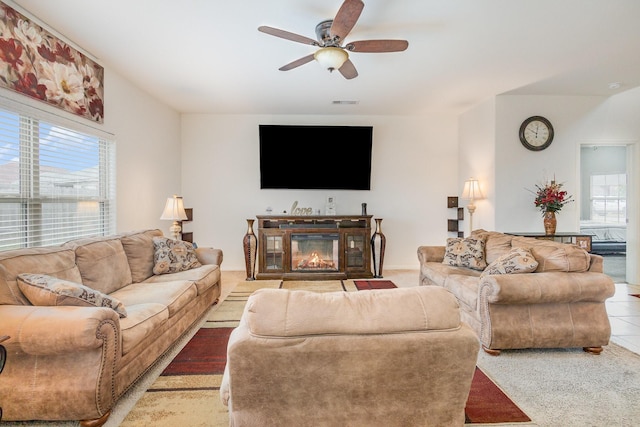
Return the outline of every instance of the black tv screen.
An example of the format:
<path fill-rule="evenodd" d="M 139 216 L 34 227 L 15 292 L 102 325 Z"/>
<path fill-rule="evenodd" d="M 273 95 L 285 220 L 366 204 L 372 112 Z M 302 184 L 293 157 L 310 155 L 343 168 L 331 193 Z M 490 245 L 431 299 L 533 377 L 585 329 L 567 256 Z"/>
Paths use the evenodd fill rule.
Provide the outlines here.
<path fill-rule="evenodd" d="M 373 129 L 371 126 L 311 126 L 289 125 L 259 125 L 260 155 L 260 189 L 319 189 L 342 190 L 370 190 Z"/>

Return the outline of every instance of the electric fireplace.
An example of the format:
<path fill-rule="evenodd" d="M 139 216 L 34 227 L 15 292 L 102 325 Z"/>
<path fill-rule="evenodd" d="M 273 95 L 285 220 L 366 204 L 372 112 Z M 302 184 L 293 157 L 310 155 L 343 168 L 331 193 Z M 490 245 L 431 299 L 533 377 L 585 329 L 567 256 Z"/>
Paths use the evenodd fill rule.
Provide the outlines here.
<path fill-rule="evenodd" d="M 314 271 L 339 271 L 339 251 L 338 247 L 339 233 L 291 233 L 291 271 L 295 272 Z"/>

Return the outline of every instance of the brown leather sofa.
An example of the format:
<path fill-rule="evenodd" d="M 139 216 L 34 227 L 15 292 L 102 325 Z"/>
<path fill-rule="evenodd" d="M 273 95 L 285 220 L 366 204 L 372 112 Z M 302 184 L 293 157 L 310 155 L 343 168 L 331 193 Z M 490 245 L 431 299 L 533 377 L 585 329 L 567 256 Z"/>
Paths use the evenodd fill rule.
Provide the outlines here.
<path fill-rule="evenodd" d="M 468 325 L 461 323 L 458 304 L 453 296 L 444 289 L 433 287 L 415 287 L 372 291 L 319 293 L 282 289 L 261 289 L 252 294 L 247 303 L 239 325 L 232 333 L 228 345 L 227 363 L 220 391 L 223 403 L 229 406 L 230 426 L 332 426 L 462 426 L 465 421 L 464 412 L 479 351 L 478 339 Z"/>
<path fill-rule="evenodd" d="M 455 295 L 461 307 L 462 319 L 472 327 L 480 338 L 483 349 L 491 354 L 497 355 L 505 349 L 583 347 L 585 351 L 599 354 L 610 339 L 610 325 L 606 310 L 605 301 L 615 293 L 615 287 L 611 278 L 603 273 L 603 257 L 591 254 L 576 246 L 547 240 L 515 236 L 482 230 L 474 230 L 470 238 L 481 239 L 484 243 L 486 263 L 490 264 L 507 254 L 515 248 L 526 248 L 539 264 L 534 272 L 517 274 L 485 274 L 480 270 L 443 263 L 446 250 L 445 246 L 420 246 L 417 251 L 420 264 L 420 285 L 432 285 L 444 287 Z"/>
<path fill-rule="evenodd" d="M 17 250 L 0 252 L 0 335 L 7 335 L 11 338 L 4 342 L 8 355 L 6 364 L 0 380 L 0 400 L 3 411 L 3 421 L 34 420 L 82 420 L 81 425 L 96 426 L 104 424 L 117 400 L 190 326 L 204 314 L 220 295 L 220 266 L 223 254 L 219 249 L 199 248 L 195 251 L 201 267 L 169 274 L 153 275 L 154 251 L 153 237 L 162 237 L 161 230 L 148 230 L 113 236 L 75 241 L 61 246 Z M 81 284 L 116 298 L 125 305 L 126 317 L 121 318 L 113 309 L 106 307 L 56 306 L 35 306 L 25 297 L 17 283 L 17 276 L 22 273 L 38 273 Z"/>

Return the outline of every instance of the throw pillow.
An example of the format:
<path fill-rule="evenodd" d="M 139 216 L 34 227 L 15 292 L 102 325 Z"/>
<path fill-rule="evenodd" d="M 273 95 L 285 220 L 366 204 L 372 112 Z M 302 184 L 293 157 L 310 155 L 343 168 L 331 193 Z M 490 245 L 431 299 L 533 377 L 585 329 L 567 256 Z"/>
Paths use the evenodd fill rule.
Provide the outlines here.
<path fill-rule="evenodd" d="M 485 258 L 485 240 L 482 238 L 471 238 L 448 238 L 447 241 L 443 263 L 448 265 L 471 268 L 477 270 L 484 270 L 487 265 Z"/>
<path fill-rule="evenodd" d="M 42 274 L 32 274 L 24 273 L 17 276 L 17 282 L 20 289 L 32 305 L 39 306 L 58 306 L 107 307 L 113 309 L 122 319 L 128 315 L 122 302 L 108 295 L 78 283 L 60 279 L 50 276 Z"/>
<path fill-rule="evenodd" d="M 513 248 L 511 251 L 490 263 L 480 276 L 495 274 L 508 274 L 529 273 L 535 271 L 538 266 L 538 263 L 530 251 L 523 248 Z"/>
<path fill-rule="evenodd" d="M 177 240 L 170 239 L 165 237 L 154 237 L 153 241 L 155 253 L 154 254 L 154 263 L 153 272 L 155 275 L 179 272 L 202 266 L 197 258 L 195 250 L 191 243 Z"/>

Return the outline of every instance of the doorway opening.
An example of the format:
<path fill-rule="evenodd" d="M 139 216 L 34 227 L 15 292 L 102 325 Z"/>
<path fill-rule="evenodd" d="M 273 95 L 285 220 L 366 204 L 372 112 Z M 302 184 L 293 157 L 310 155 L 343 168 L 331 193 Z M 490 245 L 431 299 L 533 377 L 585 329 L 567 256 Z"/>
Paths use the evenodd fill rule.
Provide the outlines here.
<path fill-rule="evenodd" d="M 580 232 L 592 236 L 592 252 L 604 256 L 604 272 L 610 276 L 617 283 L 626 282 L 627 226 L 628 226 L 627 198 L 629 194 L 628 188 L 627 153 L 627 145 L 582 145 L 580 159 L 580 184 L 581 188 L 580 223 Z"/>

